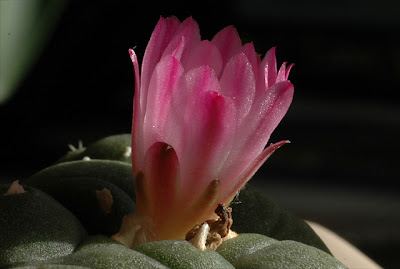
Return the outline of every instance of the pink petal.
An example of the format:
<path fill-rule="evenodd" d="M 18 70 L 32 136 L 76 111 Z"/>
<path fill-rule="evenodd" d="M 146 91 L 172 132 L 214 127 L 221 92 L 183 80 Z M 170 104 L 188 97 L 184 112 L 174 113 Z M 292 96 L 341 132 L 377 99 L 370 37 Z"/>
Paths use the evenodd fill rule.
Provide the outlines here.
<path fill-rule="evenodd" d="M 251 64 L 254 76 L 258 76 L 258 67 L 260 63 L 260 58 L 258 54 L 255 51 L 253 43 L 251 43 L 253 42 L 245 44 L 242 48 L 242 54 L 243 52 L 246 56 L 250 64 Z"/>
<path fill-rule="evenodd" d="M 293 84 L 288 81 L 284 81 L 276 84 L 271 87 L 265 92 L 263 100 L 265 100 L 261 104 L 261 114 L 259 111 L 259 115 L 263 115 L 262 120 L 263 122 L 268 124 L 272 129 L 269 134 L 273 133 L 272 132 L 282 119 L 288 110 L 293 98 L 294 90 Z"/>
<path fill-rule="evenodd" d="M 185 91 L 184 69 L 178 60 L 172 56 L 166 56 L 155 68 L 149 87 L 145 118 L 143 124 L 143 145 L 144 153 L 148 147 L 158 141 L 162 141 L 170 145 L 175 149 L 179 148 L 182 140 L 180 136 L 182 135 L 181 128 L 184 128 L 183 124 L 174 116 L 179 108 L 174 107 L 172 101 L 174 100 L 174 96 L 179 95 L 180 91 Z"/>
<path fill-rule="evenodd" d="M 190 70 L 203 65 L 210 66 L 214 71 L 217 76 L 219 75 L 222 69 L 222 58 L 220 53 L 218 49 L 208 40 L 204 40 L 199 43 L 194 49 L 190 57 L 186 63 L 183 63 L 186 70 Z"/>
<path fill-rule="evenodd" d="M 206 187 L 213 179 L 218 178 L 219 173 L 232 145 L 235 132 L 234 106 L 229 99 L 225 98 L 217 92 L 206 91 L 201 93 L 191 107 L 191 109 L 186 115 L 186 127 L 184 139 L 184 143 L 185 147 L 182 156 L 185 156 L 181 160 L 181 175 L 185 180 L 182 187 L 182 192 L 183 198 L 189 201 L 195 201 L 200 192 L 206 188 Z"/>
<path fill-rule="evenodd" d="M 135 149 L 141 146 L 140 140 L 142 142 L 142 134 L 141 130 L 142 122 L 140 103 L 140 79 L 139 68 L 137 58 L 135 52 L 130 48 L 129 53 L 134 67 L 135 81 L 135 89 L 133 106 L 132 127 L 132 146 L 134 149 L 132 152 L 132 163 L 135 164 L 133 167 L 134 175 L 142 168 L 136 165 L 136 164 L 140 163 L 141 156 L 137 156 L 140 151 Z"/>
<path fill-rule="evenodd" d="M 145 165 L 143 173 L 146 191 L 148 195 L 148 201 L 151 206 L 151 216 L 156 223 L 169 218 L 171 213 L 175 210 L 179 210 L 177 207 L 176 200 L 179 195 L 179 186 L 180 182 L 179 169 L 179 162 L 176 154 L 173 148 L 166 144 L 161 142 L 157 142 L 150 147 L 146 153 L 145 158 Z"/>
<path fill-rule="evenodd" d="M 286 66 L 287 62 L 284 62 L 281 66 L 278 72 L 277 76 L 276 83 L 281 82 L 286 80 Z"/>
<path fill-rule="evenodd" d="M 286 71 L 285 80 L 288 80 L 289 75 L 292 68 L 293 68 L 294 64 L 292 64 L 294 63 L 290 64 Z"/>
<path fill-rule="evenodd" d="M 173 96 L 170 100 L 170 109 L 168 119 L 168 124 L 165 129 L 166 138 L 173 146 L 179 156 L 183 155 L 182 151 L 185 141 L 184 137 L 187 136 L 187 125 L 192 124 L 188 115 L 197 112 L 193 112 L 193 106 L 205 91 L 209 91 L 220 92 L 220 87 L 219 82 L 213 70 L 208 66 L 201 66 L 196 68 L 195 68 L 186 73 L 184 78 L 185 84 L 181 86 L 179 90 L 173 92 Z"/>
<path fill-rule="evenodd" d="M 249 61 L 245 54 L 239 53 L 231 58 L 226 65 L 220 80 L 221 88 L 221 93 L 225 96 L 231 97 L 235 105 L 237 114 L 236 118 L 239 125 L 242 120 L 247 115 L 250 110 L 253 100 L 255 92 L 255 78 L 252 66 Z"/>
<path fill-rule="evenodd" d="M 149 42 L 146 48 L 143 60 L 142 67 L 142 78 L 141 85 L 143 94 L 141 100 L 142 107 L 144 107 L 147 101 L 147 89 L 149 85 L 151 77 L 155 67 L 160 60 L 162 54 L 167 46 L 180 23 L 178 19 L 175 17 L 162 18 L 161 16 L 152 34 Z"/>
<path fill-rule="evenodd" d="M 133 64 L 134 69 L 135 81 L 135 94 L 139 91 L 140 87 L 140 75 L 138 62 L 137 57 L 133 49 L 129 49 L 128 51 L 130 55 L 131 60 Z"/>
<path fill-rule="evenodd" d="M 229 60 L 229 59 L 240 51 L 242 47 L 242 43 L 236 29 L 232 26 L 228 26 L 217 33 L 211 41 L 219 50 L 221 54 L 223 62 L 223 67 Z"/>
<path fill-rule="evenodd" d="M 249 163 L 260 154 L 267 143 L 271 134 L 286 113 L 293 97 L 293 85 L 289 82 L 286 81 L 273 86 L 262 96 L 255 100 L 255 103 L 248 115 L 243 121 L 243 125 L 239 126 L 235 139 L 235 145 L 231 150 L 228 159 L 221 174 L 221 179 L 222 189 L 225 189 L 230 183 L 228 179 L 235 178 L 235 175 L 241 174 Z"/>
<path fill-rule="evenodd" d="M 287 140 L 284 140 L 277 143 L 271 145 L 262 151 L 250 164 L 247 168 L 237 179 L 233 184 L 231 184 L 229 188 L 225 190 L 225 192 L 221 196 L 221 201 L 227 201 L 231 199 L 251 178 L 263 164 L 274 152 L 276 150 L 286 143 L 291 143 Z"/>
<path fill-rule="evenodd" d="M 250 139 L 245 142 L 241 148 L 247 152 L 251 153 L 258 154 L 258 150 L 263 148 L 266 144 L 270 136 L 282 119 L 288 110 L 293 98 L 294 88 L 292 84 L 288 81 L 284 81 L 274 85 L 268 89 L 260 99 L 263 102 L 256 103 L 254 107 L 248 116 L 250 118 L 259 117 L 258 121 L 252 120 L 256 124 L 255 128 L 248 126 L 252 133 L 249 135 Z"/>
<path fill-rule="evenodd" d="M 182 36 L 180 41 L 177 46 L 170 54 L 171 55 L 175 58 L 180 61 L 181 58 L 185 48 L 185 38 Z"/>
<path fill-rule="evenodd" d="M 190 17 L 183 21 L 175 32 L 167 47 L 164 52 L 162 57 L 172 54 L 177 51 L 180 51 L 180 53 L 175 55 L 176 59 L 184 63 L 191 54 L 194 47 L 199 43 L 201 38 L 199 29 L 198 25 L 195 20 Z M 182 40 L 184 41 L 182 45 Z"/>
<path fill-rule="evenodd" d="M 263 85 L 265 87 L 260 86 L 261 92 L 264 91 L 270 87 L 274 84 L 275 84 L 277 76 L 277 69 L 276 58 L 275 54 L 276 48 L 274 47 L 267 51 L 267 52 L 264 58 L 261 63 L 261 66 L 259 70 L 259 80 L 261 80 L 259 84 L 259 85 Z"/>
<path fill-rule="evenodd" d="M 277 79 L 276 78 L 276 83 L 283 81 L 289 80 L 288 79 L 288 78 L 290 71 L 294 65 L 295 64 L 290 64 L 286 69 L 286 66 L 287 62 L 284 62 L 281 66 L 278 72 Z"/>
<path fill-rule="evenodd" d="M 204 93 L 205 91 L 220 92 L 220 87 L 219 82 L 213 70 L 208 66 L 200 66 L 189 71 L 185 76 L 186 85 L 184 90 L 176 91 L 171 101 L 171 110 L 169 120 L 171 124 L 169 125 L 171 129 L 169 133 L 176 138 L 176 142 L 174 147 L 179 157 L 185 155 L 182 151 L 185 140 L 184 138 L 190 136 L 186 133 L 190 130 L 187 126 L 193 124 L 189 116 L 197 112 L 193 110 L 195 105 Z"/>
<path fill-rule="evenodd" d="M 174 99 L 174 106 L 179 107 L 185 107 L 185 113 L 182 114 L 183 117 L 181 122 L 183 125 L 185 120 L 191 112 L 192 114 L 193 105 L 202 93 L 208 91 L 216 92 L 220 92 L 221 87 L 218 79 L 214 70 L 210 67 L 206 65 L 203 65 L 198 67 L 194 68 L 187 72 L 185 76 L 186 82 L 186 91 L 181 91 L 179 95 Z"/>

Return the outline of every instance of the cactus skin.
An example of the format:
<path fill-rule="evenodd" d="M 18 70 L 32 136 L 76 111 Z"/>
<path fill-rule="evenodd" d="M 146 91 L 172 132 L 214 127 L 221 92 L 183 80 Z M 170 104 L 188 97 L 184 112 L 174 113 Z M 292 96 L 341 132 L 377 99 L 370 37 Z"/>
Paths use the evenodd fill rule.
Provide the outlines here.
<path fill-rule="evenodd" d="M 122 190 L 133 200 L 135 200 L 134 178 L 133 177 L 131 165 L 123 162 L 111 160 L 95 160 L 91 159 L 90 161 L 85 161 L 81 160 L 77 161 L 71 161 L 54 165 L 46 168 L 33 175 L 24 182 L 27 184 L 37 184 L 42 186 L 43 189 L 48 185 L 56 184 L 55 183 L 59 177 L 72 179 L 76 177 L 81 177 L 98 178 L 108 182 L 118 187 Z"/>
<path fill-rule="evenodd" d="M 330 255 L 325 253 L 329 251 L 321 240 L 305 222 L 274 203 L 250 185 L 240 192 L 239 203 L 232 204 L 234 221 L 232 229 L 240 233 L 239 237 L 226 241 L 215 251 L 208 249 L 201 253 L 186 241 L 174 240 L 153 242 L 140 245 L 133 251 L 106 237 L 117 230 L 123 215 L 135 211 L 135 193 L 130 158 L 121 161 L 121 155 L 130 143 L 130 135 L 118 135 L 99 140 L 85 148 L 80 148 L 66 155 L 56 164 L 40 171 L 25 181 L 27 185 L 36 187 L 46 192 L 59 201 L 76 216 L 91 234 L 103 234 L 92 237 L 85 241 L 80 240 L 81 244 L 71 253 L 66 253 L 57 258 L 44 258 L 40 261 L 27 258 L 26 263 L 12 262 L 14 266 L 32 265 L 20 268 L 76 269 L 83 268 L 168 268 L 164 265 L 185 269 L 190 262 L 197 268 L 245 268 L 294 268 L 298 265 L 302 268 L 314 268 L 316 264 L 324 268 L 347 268 Z M 105 212 L 99 205 L 96 191 L 105 190 L 112 198 L 112 205 L 109 213 Z M 5 214 L 2 218 L 16 218 L 12 214 L 0 211 L 0 215 Z M 26 236 L 26 240 L 32 240 L 32 236 Z M 58 231 L 65 232 L 56 225 Z M 10 238 L 16 236 L 14 231 Z M 61 211 L 66 209 L 60 205 Z M 244 234 L 249 232 L 258 234 Z"/>
<path fill-rule="evenodd" d="M 346 267 L 332 256 L 321 250 L 298 242 L 289 240 L 279 241 L 263 235 L 257 234 L 249 234 L 243 233 L 235 238 L 225 241 L 218 247 L 216 251 L 237 268 L 243 269 L 264 268 L 278 269 L 305 268 L 317 268 L 344 269 Z"/>
<path fill-rule="evenodd" d="M 7 192 L 9 185 L 0 184 L 0 268 L 16 264 L 45 260 L 70 254 L 86 236 L 86 231 L 76 217 L 59 203 L 47 194 L 37 189 L 24 186 L 25 192 L 20 194 L 2 195 Z"/>
<path fill-rule="evenodd" d="M 238 198 L 241 203 L 231 205 L 233 212 L 233 218 L 234 220 L 232 230 L 242 233 L 256 233 L 265 235 L 280 240 L 292 240 L 316 247 L 328 253 L 331 252 L 306 222 L 299 218 L 289 211 L 276 204 L 255 188 L 249 183 L 241 191 Z M 103 138 L 89 145 L 80 155 L 80 160 L 86 154 L 92 160 L 100 156 L 104 159 L 113 160 L 122 155 L 122 150 L 131 144 L 131 134 L 121 134 Z M 131 182 L 128 180 L 122 184 L 113 183 L 130 194 L 133 200 L 134 200 L 133 177 Z M 87 174 L 96 173 L 97 176 L 103 173 L 108 173 L 108 166 L 100 171 L 96 171 L 96 167 L 86 173 Z M 81 169 L 75 174 L 80 174 L 85 173 L 85 169 Z M 74 172 L 68 172 L 69 168 L 65 167 L 63 173 L 76 173 Z M 126 170 L 127 174 L 132 172 Z M 88 154 L 93 153 L 94 155 Z"/>
<path fill-rule="evenodd" d="M 213 268 L 226 269 L 233 269 L 234 267 L 226 260 L 216 252 L 210 249 L 203 251 L 196 248 L 187 241 L 181 240 L 166 240 L 162 241 L 156 241 L 142 244 L 136 247 L 135 250 L 155 259 L 162 263 L 170 268 L 181 269 Z"/>
<path fill-rule="evenodd" d="M 238 269 L 257 269 L 261 268 L 270 269 L 309 269 L 313 268 L 334 269 L 343 269 L 348 268 L 329 254 L 314 247 L 294 241 L 286 240 L 288 241 L 281 241 L 270 245 L 251 254 L 243 256 L 233 263 L 234 267 Z"/>
<path fill-rule="evenodd" d="M 128 214 L 134 212 L 135 208 L 133 185 L 133 179 L 130 165 L 119 161 L 97 160 L 89 161 L 74 161 L 55 165 L 40 171 L 25 181 L 27 185 L 41 189 L 58 201 L 71 211 L 80 220 L 87 230 L 89 234 L 95 234 L 100 233 L 108 235 L 112 235 L 119 230 L 123 216 Z M 102 191 L 105 187 L 110 193 L 112 198 L 112 204 L 109 212 L 104 212 L 103 208 L 99 202 L 97 195 L 97 191 Z"/>
<path fill-rule="evenodd" d="M 71 161 L 82 160 L 86 157 L 93 159 L 115 160 L 125 162 L 132 165 L 131 158 L 131 134 L 119 134 L 106 137 L 98 140 L 86 147 L 80 147 L 69 152 L 58 160 L 56 163 L 68 162 Z"/>
<path fill-rule="evenodd" d="M 239 233 L 253 233 L 262 234 L 278 240 L 293 240 L 315 247 L 329 253 L 331 253 L 325 244 L 305 221 L 299 218 L 291 212 L 286 209 L 279 206 L 250 184 L 248 184 L 240 193 L 238 197 L 240 203 L 231 204 L 234 221 L 231 229 Z"/>
<path fill-rule="evenodd" d="M 279 241 L 261 234 L 242 233 L 236 237 L 226 241 L 221 244 L 216 250 L 216 251 L 228 261 L 233 264 L 236 261 L 242 257 L 253 253 L 272 244 L 279 242 Z"/>
<path fill-rule="evenodd" d="M 39 264 L 35 265 L 28 265 L 24 266 L 12 267 L 12 269 L 92 269 L 89 267 L 78 266 L 72 265 L 54 264 Z"/>
<path fill-rule="evenodd" d="M 328 253 L 330 253 L 326 246 L 309 226 L 307 223 L 300 219 L 292 213 L 276 204 L 255 188 L 250 183 L 239 193 L 239 204 L 232 204 L 233 214 L 234 220 L 232 230 L 242 233 L 256 233 L 265 235 L 280 240 L 292 240 L 301 242 L 318 248 Z M 99 177 L 114 184 L 129 194 L 133 201 L 135 201 L 134 182 L 131 169 L 131 163 L 126 163 L 125 167 L 112 168 L 114 163 L 105 160 L 110 160 L 121 159 L 124 149 L 130 145 L 131 138 L 131 134 L 121 134 L 103 138 L 91 144 L 86 148 L 82 149 L 78 159 L 81 160 L 84 156 L 89 157 L 90 161 L 71 161 L 64 157 L 65 162 L 43 170 L 33 177 L 41 173 L 46 173 L 48 177 L 60 174 L 67 176 L 89 176 Z M 96 160 L 101 157 L 104 160 Z"/>
<path fill-rule="evenodd" d="M 69 255 L 49 261 L 53 263 L 84 266 L 96 269 L 120 269 L 143 268 L 165 269 L 169 268 L 157 261 L 141 253 L 126 247 L 104 236 L 97 236 L 93 237 L 89 237 L 87 241 L 84 241 L 80 247 L 75 252 Z"/>

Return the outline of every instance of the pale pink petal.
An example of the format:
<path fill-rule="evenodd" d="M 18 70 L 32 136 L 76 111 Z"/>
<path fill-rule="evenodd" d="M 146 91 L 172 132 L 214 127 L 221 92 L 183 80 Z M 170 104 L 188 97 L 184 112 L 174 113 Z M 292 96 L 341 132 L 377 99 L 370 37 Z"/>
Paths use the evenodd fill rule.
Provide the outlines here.
<path fill-rule="evenodd" d="M 193 113 L 193 106 L 204 91 L 212 91 L 219 92 L 220 89 L 219 82 L 213 70 L 207 66 L 201 66 L 191 70 L 187 73 L 185 75 L 179 83 L 179 90 L 174 90 L 168 104 L 168 112 L 167 121 L 163 128 L 163 141 L 168 141 L 169 144 L 174 147 L 178 157 L 184 155 L 182 152 L 185 139 L 184 139 L 187 135 L 188 128 L 186 125 L 188 116 L 186 115 Z"/>
<path fill-rule="evenodd" d="M 249 136 L 251 139 L 244 141 L 244 145 L 237 147 L 241 150 L 245 151 L 249 154 L 258 154 L 260 149 L 266 144 L 275 128 L 276 128 L 288 110 L 293 98 L 294 88 L 292 84 L 288 81 L 284 81 L 274 85 L 267 90 L 262 98 L 259 99 L 263 101 L 255 105 L 254 109 L 249 113 L 248 117 L 253 119 L 254 127 L 249 124 L 248 126 L 250 131 L 252 132 Z M 258 120 L 254 120 L 255 115 L 259 117 Z"/>
<path fill-rule="evenodd" d="M 179 195 L 180 176 L 179 175 L 179 162 L 176 154 L 173 148 L 162 142 L 157 142 L 148 149 L 145 156 L 145 164 L 143 172 L 144 177 L 143 181 L 145 185 L 148 201 L 151 206 L 151 216 L 155 222 L 156 225 L 164 220 L 169 218 L 174 209 L 178 210 L 176 207 L 176 202 Z"/>
<path fill-rule="evenodd" d="M 185 43 L 185 38 L 182 36 L 180 41 L 176 47 L 172 49 L 174 50 L 173 51 L 165 55 L 170 55 L 174 57 L 175 58 L 180 61 L 181 58 L 184 51 L 186 42 Z"/>
<path fill-rule="evenodd" d="M 217 33 L 211 41 L 219 50 L 221 54 L 223 62 L 223 66 L 228 62 L 231 57 L 235 55 L 240 51 L 242 47 L 242 43 L 236 29 L 232 26 L 228 26 Z"/>
<path fill-rule="evenodd" d="M 214 71 L 211 67 L 206 65 L 203 65 L 192 69 L 185 74 L 186 86 L 186 90 L 181 92 L 173 101 L 175 107 L 185 107 L 184 113 L 182 113 L 182 119 L 181 124 L 185 123 L 185 119 L 189 117 L 188 115 L 193 111 L 193 105 L 202 93 L 207 91 L 220 92 L 221 87 L 218 79 Z"/>
<path fill-rule="evenodd" d="M 191 107 L 191 110 L 186 114 L 185 125 L 187 129 L 185 130 L 184 143 L 185 147 L 180 161 L 181 165 L 181 176 L 186 179 L 182 184 L 182 192 L 183 198 L 194 201 L 194 197 L 199 195 L 199 191 L 205 189 L 208 184 L 214 179 L 218 177 L 224 161 L 229 153 L 229 150 L 232 146 L 235 130 L 234 107 L 230 100 L 215 92 L 207 91 L 201 93 Z"/>
<path fill-rule="evenodd" d="M 251 43 L 253 42 L 245 44 L 242 48 L 242 53 L 244 53 L 252 67 L 253 73 L 255 77 L 255 81 L 257 81 L 258 71 L 258 67 L 260 63 L 260 57 L 255 51 L 253 43 Z"/>
<path fill-rule="evenodd" d="M 235 105 L 237 114 L 236 117 L 239 125 L 243 118 L 245 118 L 249 111 L 250 111 L 255 93 L 255 89 L 256 85 L 252 66 L 244 53 L 239 53 L 231 58 L 226 65 L 220 80 L 221 88 L 221 93 L 225 96 L 230 97 L 233 101 Z"/>
<path fill-rule="evenodd" d="M 177 95 L 181 91 L 185 91 L 184 69 L 178 60 L 172 56 L 162 58 L 164 59 L 156 66 L 149 86 L 146 112 L 143 123 L 143 142 L 144 151 L 146 151 L 148 147 L 158 141 L 161 141 L 174 147 L 174 149 L 178 148 L 181 143 L 182 128 L 184 128 L 184 125 L 177 123 L 172 113 L 176 113 L 177 108 L 173 108 L 172 104 L 173 96 Z"/>
<path fill-rule="evenodd" d="M 161 17 L 158 22 L 152 34 L 149 42 L 146 48 L 142 64 L 142 72 L 141 89 L 142 93 L 141 102 L 143 109 L 147 101 L 147 89 L 149 85 L 151 77 L 155 67 L 160 60 L 161 56 L 168 45 L 173 35 L 180 24 L 179 20 L 175 17 L 163 18 Z"/>
<path fill-rule="evenodd" d="M 135 82 L 135 94 L 139 93 L 140 85 L 140 77 L 139 66 L 138 62 L 137 57 L 133 49 L 129 49 L 128 51 L 130 55 L 131 60 L 133 64 L 134 69 L 134 73 L 135 77 L 134 76 Z"/>
<path fill-rule="evenodd" d="M 286 80 L 286 66 L 287 62 L 284 62 L 281 66 L 277 74 L 277 76 L 276 83 L 281 82 Z"/>
<path fill-rule="evenodd" d="M 277 143 L 272 144 L 261 152 L 249 165 L 236 180 L 236 181 L 231 184 L 225 191 L 221 196 L 221 201 L 229 201 L 251 178 L 263 164 L 274 152 L 276 150 L 286 143 L 291 143 L 287 140 L 284 140 Z"/>
<path fill-rule="evenodd" d="M 213 70 L 208 66 L 201 66 L 191 70 L 185 74 L 185 90 L 176 91 L 173 98 L 171 98 L 171 110 L 169 119 L 171 131 L 170 132 L 177 142 L 173 144 L 178 156 L 186 156 L 182 151 L 184 145 L 190 137 L 188 133 L 190 129 L 188 126 L 192 124 L 189 117 L 194 113 L 200 113 L 200 111 L 195 111 L 194 106 L 205 91 L 220 92 L 220 87 L 219 82 Z"/>
<path fill-rule="evenodd" d="M 199 44 L 201 39 L 198 25 L 195 20 L 190 17 L 183 21 L 175 32 L 169 44 L 163 53 L 163 58 L 167 55 L 173 54 L 179 51 L 180 53 L 175 55 L 176 58 L 183 63 L 187 60 L 187 58 L 191 55 L 193 48 Z M 184 41 L 182 44 L 182 39 Z"/>
<path fill-rule="evenodd" d="M 132 125 L 132 146 L 134 149 L 132 152 L 132 163 L 136 165 L 133 166 L 134 175 L 135 174 L 142 169 L 142 157 L 137 154 L 143 150 L 137 148 L 141 147 L 140 141 L 144 140 L 143 139 L 142 134 L 142 119 L 140 111 L 141 111 L 140 104 L 140 80 L 139 67 L 136 55 L 134 51 L 130 48 L 129 53 L 134 67 L 135 83 L 135 89 L 133 106 Z"/>
<path fill-rule="evenodd" d="M 225 162 L 223 172 L 221 173 L 223 177 L 228 179 L 235 178 L 235 175 L 241 174 L 247 166 L 247 164 L 259 155 L 268 141 L 271 134 L 286 113 L 293 97 L 293 86 L 290 82 L 286 81 L 273 86 L 260 98 L 255 100 L 255 104 L 248 115 L 243 121 L 243 125 L 238 130 L 236 134 L 234 147 L 231 150 L 227 161 Z M 222 189 L 226 188 L 231 183 L 229 182 L 221 181 Z"/>
<path fill-rule="evenodd" d="M 286 71 L 285 80 L 288 80 L 289 75 L 292 68 L 293 68 L 294 64 L 292 64 L 294 63 L 290 64 Z"/>
<path fill-rule="evenodd" d="M 287 67 L 286 68 L 287 62 L 284 62 L 281 66 L 278 72 L 277 79 L 276 78 L 276 83 L 288 80 L 288 78 L 290 71 L 294 65 L 295 64 L 291 64 Z"/>
<path fill-rule="evenodd" d="M 257 78 L 261 81 L 259 83 L 261 91 L 262 92 L 269 88 L 270 87 L 274 84 L 275 84 L 277 76 L 277 69 L 276 58 L 275 54 L 276 48 L 274 47 L 267 51 L 267 52 L 264 58 L 261 63 L 261 65 L 259 71 L 259 78 Z"/>
<path fill-rule="evenodd" d="M 194 49 L 190 57 L 185 64 L 183 63 L 186 70 L 190 70 L 197 67 L 204 65 L 211 67 L 214 71 L 217 76 L 219 75 L 222 69 L 222 58 L 220 53 L 218 49 L 208 40 L 204 40 L 199 43 Z"/>

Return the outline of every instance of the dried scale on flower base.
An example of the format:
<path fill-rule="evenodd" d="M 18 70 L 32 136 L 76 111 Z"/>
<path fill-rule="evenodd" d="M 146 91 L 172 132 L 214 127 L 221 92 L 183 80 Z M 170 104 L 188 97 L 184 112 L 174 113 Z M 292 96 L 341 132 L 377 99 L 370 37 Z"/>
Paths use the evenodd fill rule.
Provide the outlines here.
<path fill-rule="evenodd" d="M 278 148 L 289 141 L 285 140 L 266 147 L 270 136 L 287 111 L 293 98 L 294 87 L 288 80 L 289 72 L 292 66 L 286 67 L 286 62 L 277 70 L 275 48 L 270 49 L 262 60 L 255 50 L 252 43 L 243 45 L 235 28 L 230 26 L 218 32 L 211 41 L 201 39 L 198 25 L 191 17 L 181 22 L 176 17 L 160 18 L 153 32 L 144 55 L 141 73 L 139 75 L 139 65 L 135 52 L 129 49 L 135 72 L 135 89 L 132 130 L 132 161 L 135 180 L 137 205 L 135 213 L 125 217 L 120 231 L 113 238 L 130 247 L 149 241 L 172 239 L 184 239 L 186 234 L 196 225 L 215 217 L 214 212 L 218 204 L 228 205 L 233 197 L 245 184 L 272 153 Z"/>

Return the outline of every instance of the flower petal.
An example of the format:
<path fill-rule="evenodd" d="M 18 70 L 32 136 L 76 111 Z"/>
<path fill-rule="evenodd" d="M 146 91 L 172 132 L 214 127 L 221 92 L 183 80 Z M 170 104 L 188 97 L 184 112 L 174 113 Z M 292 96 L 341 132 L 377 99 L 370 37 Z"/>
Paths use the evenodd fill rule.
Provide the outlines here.
<path fill-rule="evenodd" d="M 292 100 L 294 88 L 290 82 L 286 81 L 275 85 L 268 90 L 262 97 L 255 101 L 255 103 L 248 115 L 243 121 L 245 123 L 242 128 L 238 128 L 235 139 L 235 146 L 230 150 L 229 159 L 225 164 L 221 176 L 222 189 L 227 188 L 226 181 L 239 175 L 246 169 L 247 165 L 259 155 L 267 143 L 273 131 L 279 123 L 287 111 Z"/>
<path fill-rule="evenodd" d="M 186 73 L 185 77 L 186 81 L 186 90 L 179 93 L 174 100 L 174 107 L 185 107 L 185 113 L 182 114 L 182 119 L 181 123 L 183 123 L 188 116 L 184 116 L 188 113 L 192 113 L 193 108 L 192 106 L 203 92 L 211 91 L 214 92 L 220 92 L 221 87 L 217 77 L 213 69 L 207 65 L 203 65 L 193 69 Z"/>
<path fill-rule="evenodd" d="M 182 130 L 185 126 L 176 122 L 177 118 L 173 115 L 179 114 L 179 107 L 174 107 L 172 103 L 174 96 L 178 95 L 180 91 L 185 91 L 184 69 L 178 60 L 172 56 L 167 56 L 156 66 L 149 86 L 146 112 L 143 123 L 143 148 L 142 157 L 145 151 L 155 142 L 162 141 L 172 146 L 176 151 L 178 147 L 180 149 Z"/>
<path fill-rule="evenodd" d="M 190 56 L 194 47 L 199 43 L 201 38 L 199 29 L 198 25 L 195 20 L 189 17 L 180 24 L 178 28 L 175 32 L 173 36 L 163 54 L 162 58 L 173 53 L 180 49 L 180 53 L 175 55 L 176 58 L 183 63 L 187 60 Z M 185 40 L 182 45 L 182 39 Z"/>
<path fill-rule="evenodd" d="M 258 149 L 262 149 L 267 142 L 274 129 L 275 129 L 286 113 L 293 99 L 294 89 L 293 85 L 289 81 L 285 81 L 276 84 L 269 88 L 260 99 L 254 106 L 248 116 L 249 117 L 254 117 L 258 116 L 260 120 L 253 120 L 253 126 L 249 125 L 247 129 L 253 132 L 249 135 L 252 141 L 246 141 L 242 148 L 248 152 L 252 152 L 251 148 Z"/>
<path fill-rule="evenodd" d="M 277 76 L 277 68 L 275 52 L 276 51 L 276 47 L 274 47 L 267 51 L 267 52 L 264 58 L 261 63 L 261 67 L 259 70 L 259 80 L 261 80 L 259 83 L 261 87 L 260 88 L 261 92 L 262 92 L 266 90 L 274 84 L 275 84 Z"/>
<path fill-rule="evenodd" d="M 179 171 L 179 162 L 176 154 L 173 148 L 166 144 L 161 142 L 156 142 L 148 150 L 145 157 L 145 164 L 143 173 L 144 177 L 143 181 L 145 185 L 146 192 L 148 195 L 148 201 L 151 206 L 150 210 L 153 221 L 156 226 L 168 219 L 173 211 L 178 210 L 176 201 L 178 197 L 180 180 Z"/>
<path fill-rule="evenodd" d="M 233 104 L 226 98 L 216 92 L 207 91 L 201 93 L 197 99 L 193 104 L 190 111 L 185 115 L 186 127 L 184 139 L 184 150 L 182 154 L 183 158 L 180 160 L 181 164 L 181 176 L 186 179 L 182 184 L 182 194 L 187 201 L 195 201 L 201 191 L 214 179 L 219 177 L 220 171 L 232 145 L 236 126 L 234 117 L 235 113 Z"/>
<path fill-rule="evenodd" d="M 194 106 L 200 97 L 205 91 L 220 92 L 220 87 L 219 82 L 213 70 L 208 66 L 201 66 L 191 70 L 185 74 L 185 90 L 175 91 L 172 99 L 171 97 L 171 110 L 169 120 L 171 131 L 168 132 L 173 134 L 176 141 L 174 147 L 178 155 L 179 156 L 183 156 L 183 146 L 186 142 L 185 137 L 189 137 L 188 133 L 190 129 L 187 125 L 191 126 L 190 115 L 197 112 L 193 110 Z"/>
<path fill-rule="evenodd" d="M 286 72 L 286 68 L 287 62 L 283 62 L 283 63 L 280 68 L 277 75 L 276 83 L 281 82 L 287 80 Z"/>
<path fill-rule="evenodd" d="M 160 60 L 162 54 L 169 43 L 173 35 L 180 24 L 179 20 L 175 17 L 163 18 L 161 16 L 152 34 L 149 42 L 146 48 L 143 60 L 142 67 L 142 74 L 141 87 L 142 95 L 141 102 L 143 109 L 147 102 L 147 89 L 150 83 L 150 80 L 155 67 Z"/>
<path fill-rule="evenodd" d="M 221 197 L 222 197 L 221 201 L 228 201 L 246 184 L 262 165 L 273 153 L 276 150 L 286 143 L 291 143 L 287 140 L 284 140 L 277 143 L 272 144 L 261 152 L 250 164 L 246 169 L 237 179 L 233 184 L 231 184 L 229 188 L 225 190 Z"/>
<path fill-rule="evenodd" d="M 289 75 L 292 68 L 293 68 L 294 64 L 292 64 L 294 63 L 290 64 L 288 68 L 286 70 L 285 76 L 285 80 L 288 80 Z"/>
<path fill-rule="evenodd" d="M 221 54 L 223 62 L 223 66 L 228 62 L 231 57 L 235 55 L 240 51 L 242 47 L 242 43 L 236 29 L 232 26 L 228 26 L 217 33 L 211 41 L 219 50 Z"/>
<path fill-rule="evenodd" d="M 226 65 L 220 80 L 221 88 L 221 93 L 225 96 L 232 98 L 236 108 L 236 116 L 238 125 L 245 118 L 249 111 L 252 105 L 255 93 L 255 89 L 256 85 L 252 66 L 244 53 L 239 53 L 231 58 Z"/>
<path fill-rule="evenodd" d="M 260 65 L 261 59 L 260 61 L 260 57 L 255 51 L 255 49 L 253 43 L 251 43 L 253 42 L 245 44 L 242 48 L 242 54 L 243 52 L 246 56 L 250 64 L 251 64 L 254 76 L 256 76 L 256 80 L 257 82 L 258 70 L 258 66 Z"/>
<path fill-rule="evenodd" d="M 257 127 L 255 131 L 256 134 L 268 137 L 272 134 L 273 130 L 276 128 L 287 112 L 293 99 L 294 89 L 293 84 L 288 81 L 284 81 L 276 84 L 269 88 L 261 99 L 260 107 L 251 112 L 260 116 L 261 120 Z M 257 107 L 257 103 L 255 107 Z"/>
<path fill-rule="evenodd" d="M 208 40 L 204 40 L 199 43 L 194 49 L 189 60 L 184 64 L 186 70 L 190 70 L 197 67 L 204 65 L 211 67 L 214 71 L 217 76 L 219 75 L 222 69 L 222 57 L 218 49 Z"/>
<path fill-rule="evenodd" d="M 140 96 L 140 78 L 138 62 L 135 52 L 130 48 L 129 53 L 134 67 L 135 81 L 135 89 L 133 105 L 132 126 L 132 146 L 134 149 L 132 152 L 132 162 L 133 164 L 139 163 L 140 156 L 137 155 L 140 150 L 135 150 L 139 147 L 141 147 L 142 135 L 141 127 L 143 118 L 141 117 Z M 134 165 L 133 169 L 135 175 L 137 173 L 139 168 Z"/>

